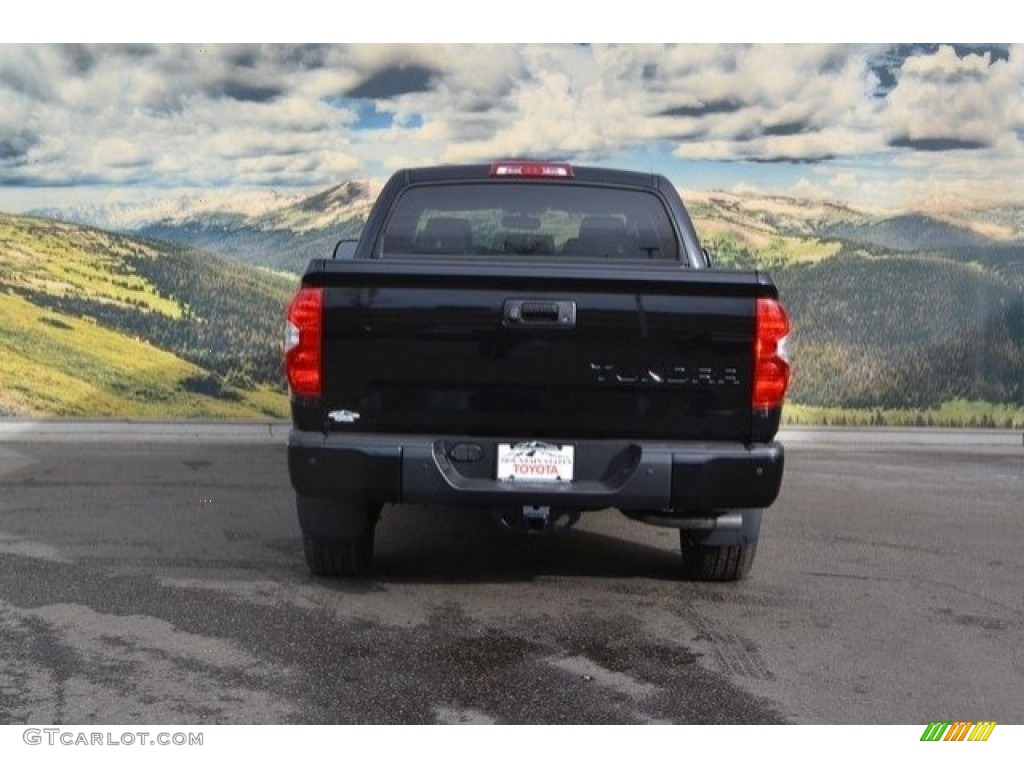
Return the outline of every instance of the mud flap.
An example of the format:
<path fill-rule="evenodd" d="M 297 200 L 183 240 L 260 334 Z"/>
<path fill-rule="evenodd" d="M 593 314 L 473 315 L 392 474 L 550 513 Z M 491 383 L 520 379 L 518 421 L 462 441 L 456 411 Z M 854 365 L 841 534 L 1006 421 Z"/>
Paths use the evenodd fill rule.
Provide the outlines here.
<path fill-rule="evenodd" d="M 358 537 L 364 534 L 376 524 L 379 512 L 372 504 L 355 501 L 353 502 L 335 499 L 306 496 L 301 494 L 296 494 L 298 517 L 301 530 L 308 535 L 332 539 L 345 539 Z"/>

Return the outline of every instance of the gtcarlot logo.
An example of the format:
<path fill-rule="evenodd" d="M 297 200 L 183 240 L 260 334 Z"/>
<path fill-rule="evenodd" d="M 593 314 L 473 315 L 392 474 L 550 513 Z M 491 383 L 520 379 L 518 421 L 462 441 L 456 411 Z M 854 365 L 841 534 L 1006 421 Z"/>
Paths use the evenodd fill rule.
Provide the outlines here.
<path fill-rule="evenodd" d="M 80 731 L 49 727 L 51 728 L 28 728 L 23 733 L 22 739 L 27 745 L 68 746 L 203 746 L 203 733 L 198 733 L 125 731 L 120 733 Z"/>

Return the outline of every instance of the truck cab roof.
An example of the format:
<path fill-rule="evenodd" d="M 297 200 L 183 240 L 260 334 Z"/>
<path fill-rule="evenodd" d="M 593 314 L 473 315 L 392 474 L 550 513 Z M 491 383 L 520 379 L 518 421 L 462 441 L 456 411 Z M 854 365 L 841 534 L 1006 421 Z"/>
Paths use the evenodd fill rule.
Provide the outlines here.
<path fill-rule="evenodd" d="M 575 165 L 559 162 L 513 160 L 504 162 L 512 164 L 530 164 L 538 166 L 557 166 L 570 169 L 570 176 L 561 176 L 534 174 L 510 175 L 495 176 L 494 167 L 502 163 L 458 165 L 445 165 L 402 169 L 395 173 L 408 184 L 430 182 L 483 180 L 536 182 L 547 181 L 553 183 L 582 182 L 596 184 L 661 189 L 669 182 L 662 175 L 622 169 Z"/>

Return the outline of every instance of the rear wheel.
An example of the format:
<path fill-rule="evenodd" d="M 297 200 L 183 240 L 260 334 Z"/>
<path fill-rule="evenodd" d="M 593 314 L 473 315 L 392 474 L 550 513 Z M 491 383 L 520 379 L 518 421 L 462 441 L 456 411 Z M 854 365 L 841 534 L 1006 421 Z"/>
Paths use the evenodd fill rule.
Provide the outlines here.
<path fill-rule="evenodd" d="M 375 530 L 379 515 L 379 507 L 368 503 L 339 499 L 310 497 L 297 494 L 297 504 L 300 527 L 303 533 L 304 552 L 308 568 L 314 575 L 332 577 L 357 577 L 366 575 L 371 571 Z"/>
<path fill-rule="evenodd" d="M 357 538 L 332 539 L 309 535 L 303 535 L 304 550 L 307 565 L 312 575 L 330 577 L 359 577 L 368 575 L 372 567 L 373 544 L 374 534 L 372 530 Z"/>
<path fill-rule="evenodd" d="M 756 554 L 757 540 L 746 544 L 728 545 L 705 545 L 693 540 L 690 534 L 685 531 L 680 531 L 680 541 L 684 570 L 689 578 L 702 581 L 735 581 L 744 579 L 748 574 Z"/>

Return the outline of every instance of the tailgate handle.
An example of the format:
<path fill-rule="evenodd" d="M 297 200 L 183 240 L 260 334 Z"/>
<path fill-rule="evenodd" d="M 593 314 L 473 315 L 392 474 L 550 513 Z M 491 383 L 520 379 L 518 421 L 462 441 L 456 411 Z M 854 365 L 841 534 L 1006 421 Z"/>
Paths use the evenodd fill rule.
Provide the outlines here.
<path fill-rule="evenodd" d="M 576 320 L 576 303 L 571 301 L 528 300 L 507 300 L 504 305 L 504 316 L 505 324 L 513 326 L 550 327 L 559 327 L 570 328 L 575 326 Z"/>

